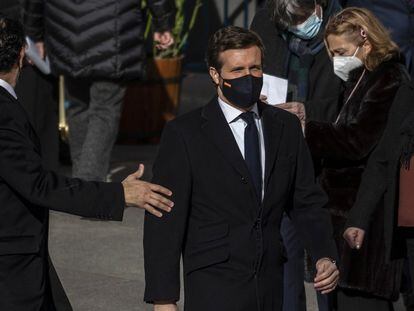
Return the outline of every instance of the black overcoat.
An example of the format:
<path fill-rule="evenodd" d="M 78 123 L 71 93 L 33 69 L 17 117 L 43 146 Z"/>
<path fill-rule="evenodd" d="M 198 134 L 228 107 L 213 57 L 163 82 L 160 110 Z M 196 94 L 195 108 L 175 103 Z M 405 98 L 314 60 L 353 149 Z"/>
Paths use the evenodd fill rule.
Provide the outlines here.
<path fill-rule="evenodd" d="M 348 100 L 364 69 L 358 68 L 352 72 L 343 95 L 343 105 L 336 122 L 332 123 L 311 121 L 306 124 L 306 139 L 313 156 L 320 161 L 322 169 L 320 177 L 320 182 L 327 193 L 329 198 L 328 207 L 332 217 L 336 239 L 341 257 L 341 278 L 340 283 L 342 287 L 355 289 L 385 298 L 398 298 L 400 264 L 388 265 L 385 261 L 385 250 L 382 242 L 384 238 L 383 214 L 379 213 L 375 216 L 375 224 L 368 233 L 363 248 L 358 252 L 351 250 L 342 236 L 349 211 L 355 202 L 355 198 L 361 182 L 361 176 L 364 171 L 369 157 L 377 145 L 383 133 L 394 98 L 400 86 L 409 79 L 408 73 L 399 58 L 395 57 L 382 63 L 374 71 L 366 71 L 358 87 L 352 97 Z"/>
<path fill-rule="evenodd" d="M 410 143 L 414 133 L 414 83 L 402 85 L 396 96 L 390 114 L 384 134 L 375 150 L 369 160 L 366 168 L 362 177 L 361 185 L 354 205 L 350 212 L 346 227 L 356 227 L 368 230 L 373 223 L 373 218 L 378 209 L 383 209 L 384 217 L 384 231 L 385 251 L 386 259 L 390 261 L 405 255 L 404 249 L 401 238 L 396 229 L 398 205 L 398 192 L 399 176 L 401 164 L 400 162 L 405 146 Z"/>
<path fill-rule="evenodd" d="M 210 311 L 278 311 L 282 309 L 284 249 L 280 232 L 280 223 L 284 210 L 288 213 L 315 261 L 323 257 L 337 258 L 329 215 L 323 207 L 326 203 L 326 196 L 314 180 L 312 160 L 304 140 L 299 120 L 293 115 L 283 110 L 260 103 L 259 107 L 262 117 L 266 159 L 263 203 L 259 203 L 247 167 L 216 98 L 206 106 L 176 119 L 168 124 L 163 134 L 158 156 L 153 167 L 154 181 L 171 189 L 175 203 L 174 212 L 164 216 L 161 220 L 146 214 L 144 230 L 144 246 L 146 289 L 145 298 L 146 302 L 178 300 L 180 289 L 180 258 L 182 254 L 184 267 L 185 310 Z"/>

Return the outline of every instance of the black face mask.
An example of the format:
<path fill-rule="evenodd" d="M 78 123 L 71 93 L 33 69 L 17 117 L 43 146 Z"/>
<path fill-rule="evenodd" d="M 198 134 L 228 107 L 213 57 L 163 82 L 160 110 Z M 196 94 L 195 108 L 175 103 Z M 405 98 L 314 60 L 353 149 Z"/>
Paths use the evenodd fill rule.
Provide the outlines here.
<path fill-rule="evenodd" d="M 263 77 L 255 77 L 251 75 L 246 75 L 239 78 L 231 79 L 223 79 L 223 83 L 220 87 L 226 99 L 230 101 L 230 103 L 242 109 L 248 108 L 255 104 L 259 100 L 263 82 Z"/>

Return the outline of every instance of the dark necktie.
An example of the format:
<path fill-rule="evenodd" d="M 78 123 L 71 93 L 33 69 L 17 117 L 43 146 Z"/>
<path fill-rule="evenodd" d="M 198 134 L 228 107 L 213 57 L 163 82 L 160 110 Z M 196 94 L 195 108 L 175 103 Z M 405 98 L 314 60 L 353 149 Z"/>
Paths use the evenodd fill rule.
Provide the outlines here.
<path fill-rule="evenodd" d="M 259 136 L 257 127 L 254 120 L 254 112 L 244 112 L 240 116 L 247 124 L 244 134 L 245 161 L 249 170 L 256 191 L 260 202 L 262 198 L 262 175 L 261 162 L 260 151 Z"/>

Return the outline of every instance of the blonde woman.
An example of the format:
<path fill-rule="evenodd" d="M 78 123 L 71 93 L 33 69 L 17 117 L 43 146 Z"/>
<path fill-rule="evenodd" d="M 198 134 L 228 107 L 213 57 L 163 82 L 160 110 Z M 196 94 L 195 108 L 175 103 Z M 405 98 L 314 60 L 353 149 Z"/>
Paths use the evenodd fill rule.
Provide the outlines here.
<path fill-rule="evenodd" d="M 342 97 L 342 109 L 334 123 L 311 121 L 307 122 L 299 103 L 290 110 L 300 115 L 304 125 L 306 138 L 312 154 L 319 162 L 321 169 L 320 181 L 329 198 L 328 206 L 334 223 L 336 239 L 341 258 L 340 266 L 341 274 L 340 289 L 337 296 L 338 310 L 366 311 L 373 310 L 377 311 L 392 310 L 392 300 L 398 297 L 401 269 L 401 262 L 386 264 L 383 237 L 384 231 L 381 211 L 375 214 L 373 223 L 360 250 L 353 250 L 346 243 L 342 235 L 349 211 L 353 205 L 368 158 L 380 139 L 386 124 L 390 107 L 397 91 L 402 83 L 408 80 L 408 75 L 400 58 L 399 50 L 381 23 L 368 10 L 357 8 L 347 8 L 332 17 L 326 26 L 325 37 L 326 48 L 333 61 L 334 72 L 344 81 L 344 91 Z"/>

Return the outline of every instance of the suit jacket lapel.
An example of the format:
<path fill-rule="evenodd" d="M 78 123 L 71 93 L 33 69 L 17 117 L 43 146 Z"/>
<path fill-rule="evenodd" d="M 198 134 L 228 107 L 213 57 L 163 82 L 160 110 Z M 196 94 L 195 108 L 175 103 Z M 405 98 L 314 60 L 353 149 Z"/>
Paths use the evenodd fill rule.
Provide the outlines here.
<path fill-rule="evenodd" d="M 269 180 L 278 152 L 280 145 L 284 125 L 282 121 L 277 117 L 277 111 L 271 107 L 263 103 L 259 103 L 259 108 L 261 112 L 262 116 L 263 133 L 265 146 L 265 168 L 264 189 L 266 195 Z"/>
<path fill-rule="evenodd" d="M 250 181 L 250 174 L 231 130 L 218 103 L 218 99 L 214 98 L 209 104 L 204 107 L 202 114 L 205 122 L 201 125 L 202 131 L 205 135 L 221 153 L 231 166 L 246 180 L 247 180 L 252 192 L 255 196 L 255 190 L 253 185 Z"/>

